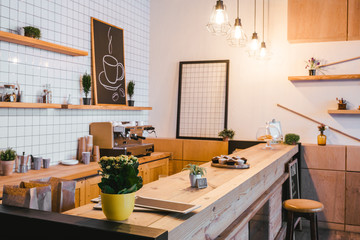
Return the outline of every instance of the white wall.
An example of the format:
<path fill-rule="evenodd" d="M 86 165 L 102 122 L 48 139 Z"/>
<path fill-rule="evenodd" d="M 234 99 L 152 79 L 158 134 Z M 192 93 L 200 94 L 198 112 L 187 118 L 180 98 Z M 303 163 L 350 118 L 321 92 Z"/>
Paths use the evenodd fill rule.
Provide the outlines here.
<path fill-rule="evenodd" d="M 177 94 L 178 78 L 178 61 L 201 60 L 230 59 L 229 114 L 228 126 L 236 131 L 235 140 L 254 140 L 258 127 L 263 126 L 265 122 L 274 118 L 281 121 L 284 134 L 292 132 L 299 134 L 303 143 L 316 143 L 317 129 L 317 124 L 300 117 L 277 107 L 278 103 L 356 137 L 360 139 L 360 116 L 330 115 L 326 111 L 337 107 L 336 97 L 342 97 L 350 102 L 349 107 L 355 110 L 360 104 L 360 81 L 297 82 L 293 83 L 287 80 L 287 76 L 308 75 L 304 62 L 311 57 L 319 58 L 328 63 L 358 56 L 360 51 L 360 41 L 293 44 L 289 44 L 287 40 L 287 0 L 271 0 L 266 14 L 265 33 L 265 40 L 272 54 L 270 60 L 262 61 L 249 57 L 245 49 L 240 49 L 229 47 L 224 37 L 213 36 L 205 29 L 215 0 L 171 0 L 151 0 L 150 47 L 150 74 L 149 101 L 153 109 L 149 114 L 149 122 L 155 126 L 159 137 L 175 137 L 176 127 Z M 250 39 L 253 31 L 253 0 L 240 0 L 240 15 L 245 31 Z M 326 74 L 342 74 L 359 73 L 360 59 L 326 68 Z M 334 132 L 327 130 L 328 144 L 340 144 L 359 145 L 360 143 Z M 232 24 L 236 13 L 236 0 L 225 0 Z M 262 1 L 258 1 L 257 31 L 262 38 Z M 311 26 L 316 32 L 316 22 Z"/>
<path fill-rule="evenodd" d="M 136 84 L 134 99 L 136 106 L 148 106 L 149 43 L 150 7 L 150 0 L 108 0 L 104 1 L 90 0 L 0 0 L 0 30 L 10 32 L 20 27 L 31 25 L 40 28 L 42 32 L 42 40 L 87 51 L 89 55 L 85 57 L 74 57 L 11 43 L 0 41 L 0 85 L 7 83 L 19 83 L 25 95 L 24 102 L 35 102 L 45 83 L 52 85 L 54 103 L 62 103 L 65 97 L 71 94 L 73 104 L 78 104 L 82 96 L 80 92 L 80 75 L 86 71 L 91 73 L 91 35 L 90 18 L 94 17 L 124 29 L 126 81 L 134 80 Z M 11 146 L 19 153 L 38 155 L 51 158 L 53 165 L 62 160 L 75 157 L 77 149 L 77 139 L 89 133 L 89 123 L 100 121 L 128 121 L 139 120 L 147 122 L 148 111 L 77 110 L 49 109 L 15 109 L 1 108 L 0 113 L 0 150 Z"/>

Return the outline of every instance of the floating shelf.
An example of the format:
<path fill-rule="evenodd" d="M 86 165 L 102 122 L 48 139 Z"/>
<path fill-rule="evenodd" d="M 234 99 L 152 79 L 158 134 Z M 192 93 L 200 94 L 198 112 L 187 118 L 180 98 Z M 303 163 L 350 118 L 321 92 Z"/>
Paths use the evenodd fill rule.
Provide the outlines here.
<path fill-rule="evenodd" d="M 327 81 L 334 80 L 350 80 L 359 79 L 360 81 L 360 74 L 347 74 L 345 75 L 324 75 L 306 76 L 290 76 L 289 75 L 288 80 L 293 81 L 316 81 L 323 80 Z"/>
<path fill-rule="evenodd" d="M 97 110 L 95 109 L 102 110 L 152 110 L 152 107 L 141 107 L 133 106 L 135 107 L 123 105 L 62 105 L 62 108 L 65 109 L 92 109 Z"/>
<path fill-rule="evenodd" d="M 0 102 L 0 108 L 40 108 L 44 109 L 46 108 L 61 109 L 62 104 L 54 104 L 36 103 L 32 103 L 14 102 Z"/>
<path fill-rule="evenodd" d="M 84 110 L 88 109 L 101 110 L 152 110 L 152 107 L 134 107 L 122 105 L 116 105 L 112 106 L 106 105 L 77 105 L 57 104 L 35 103 L 12 102 L 11 102 L 0 102 L 0 108 L 36 108 L 45 109 L 49 108 L 56 109 L 84 109 Z"/>
<path fill-rule="evenodd" d="M 328 110 L 328 113 L 331 114 L 353 114 L 351 115 L 356 114 L 360 114 L 360 110 Z"/>
<path fill-rule="evenodd" d="M 88 52 L 56 44 L 36 39 L 11 33 L 2 31 L 0 31 L 0 40 L 18 44 L 32 47 L 46 50 L 63 54 L 71 55 L 72 56 L 87 56 Z"/>

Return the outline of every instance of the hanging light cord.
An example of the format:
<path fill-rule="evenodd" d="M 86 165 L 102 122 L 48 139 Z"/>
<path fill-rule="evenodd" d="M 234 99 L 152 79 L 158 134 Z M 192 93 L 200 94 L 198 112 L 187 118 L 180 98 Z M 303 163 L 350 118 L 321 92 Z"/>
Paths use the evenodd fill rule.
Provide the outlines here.
<path fill-rule="evenodd" d="M 237 18 L 239 18 L 239 0 L 237 0 Z"/>
<path fill-rule="evenodd" d="M 264 21 L 265 23 L 264 18 L 265 18 L 264 11 L 265 6 L 264 8 L 265 0 L 263 0 L 263 27 L 262 25 L 263 29 L 263 43 L 264 41 Z"/>
<path fill-rule="evenodd" d="M 254 32 L 256 32 L 256 0 L 254 0 Z"/>

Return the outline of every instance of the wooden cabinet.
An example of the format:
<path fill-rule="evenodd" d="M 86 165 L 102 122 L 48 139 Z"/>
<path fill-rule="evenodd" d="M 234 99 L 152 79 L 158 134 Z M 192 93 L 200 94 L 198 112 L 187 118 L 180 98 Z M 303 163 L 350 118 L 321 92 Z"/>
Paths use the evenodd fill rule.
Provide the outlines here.
<path fill-rule="evenodd" d="M 348 0 L 348 40 L 359 40 L 360 38 L 360 1 L 358 0 Z"/>
<path fill-rule="evenodd" d="M 85 179 L 77 181 L 75 191 L 75 208 L 79 207 L 80 206 L 85 205 L 86 193 L 85 183 Z"/>
<path fill-rule="evenodd" d="M 100 194 L 100 189 L 97 184 L 101 181 L 101 176 L 99 175 L 97 176 L 85 177 L 85 178 L 78 180 L 76 185 L 75 192 L 75 207 L 78 207 L 87 204 L 91 202 L 91 199 L 98 197 Z"/>
<path fill-rule="evenodd" d="M 358 40 L 360 39 L 360 21 L 359 17 L 360 11 L 360 2 L 356 0 L 288 0 L 288 41 L 292 43 L 303 42 L 314 42 L 335 41 Z"/>
<path fill-rule="evenodd" d="M 146 184 L 150 182 L 158 180 L 160 175 L 163 175 L 168 176 L 169 170 L 168 172 L 169 162 L 169 158 L 164 158 L 166 159 L 162 159 L 146 163 L 139 166 L 139 175 L 142 176 L 143 180 L 143 184 Z"/>
<path fill-rule="evenodd" d="M 353 225 L 360 225 L 360 205 L 359 207 L 360 201 L 360 173 L 356 172 L 350 172 L 346 173 L 346 224 Z"/>

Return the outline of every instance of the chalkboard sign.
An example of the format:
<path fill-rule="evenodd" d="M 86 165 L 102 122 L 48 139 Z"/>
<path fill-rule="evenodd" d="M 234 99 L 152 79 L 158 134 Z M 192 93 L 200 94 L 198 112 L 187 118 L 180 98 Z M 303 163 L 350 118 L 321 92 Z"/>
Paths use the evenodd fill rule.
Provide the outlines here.
<path fill-rule="evenodd" d="M 294 160 L 288 164 L 289 174 L 289 179 L 290 197 L 292 199 L 299 199 L 300 197 L 299 183 L 298 168 L 298 162 L 296 158 L 295 160 Z"/>
<path fill-rule="evenodd" d="M 122 29 L 91 17 L 92 37 L 92 70 L 94 82 L 94 92 L 95 104 L 103 105 L 112 104 L 117 104 L 126 105 L 126 86 L 125 75 L 124 52 L 124 33 Z"/>

